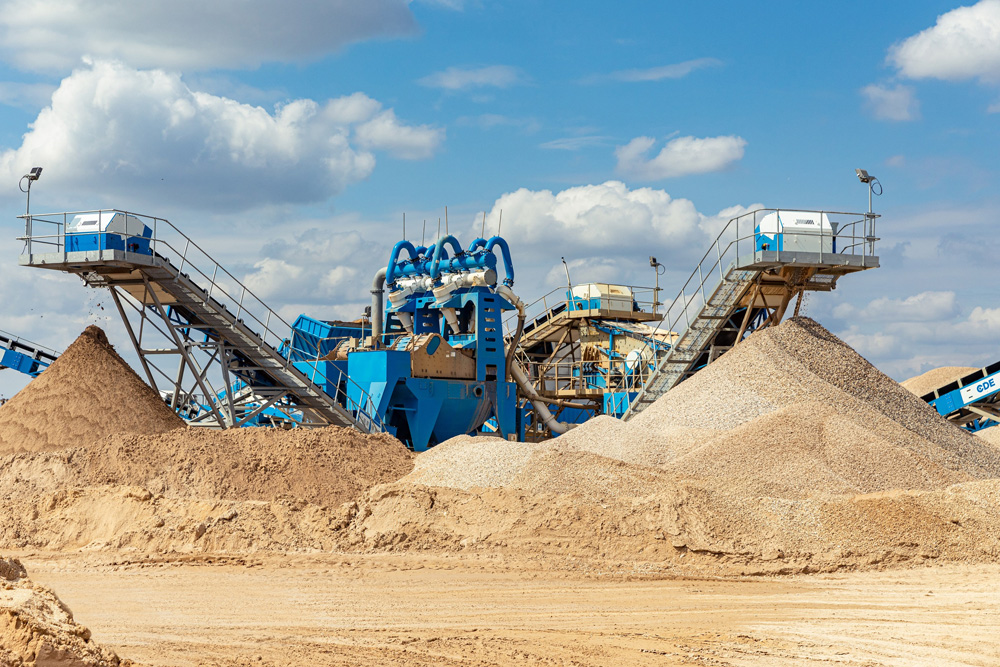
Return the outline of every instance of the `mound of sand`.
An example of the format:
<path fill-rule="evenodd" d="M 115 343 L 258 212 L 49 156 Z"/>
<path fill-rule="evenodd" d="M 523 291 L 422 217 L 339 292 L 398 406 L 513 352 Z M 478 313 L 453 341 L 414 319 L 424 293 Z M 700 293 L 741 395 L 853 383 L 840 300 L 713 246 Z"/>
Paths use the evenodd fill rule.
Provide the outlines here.
<path fill-rule="evenodd" d="M 44 451 L 92 444 L 109 435 L 123 433 L 152 434 L 183 427 L 184 423 L 128 365 L 115 351 L 100 328 L 90 325 L 71 346 L 38 377 L 0 409 L 0 454 L 21 451 Z"/>
<path fill-rule="evenodd" d="M 133 663 L 120 660 L 117 655 L 94 644 L 89 630 L 74 621 L 72 613 L 50 589 L 33 583 L 28 579 L 26 571 L 18 560 L 0 558 L 0 666 L 9 667 L 116 667 Z"/>
<path fill-rule="evenodd" d="M 155 435 L 116 435 L 81 450 L 71 460 L 75 484 L 83 486 L 108 485 L 139 486 L 169 497 L 239 500 L 264 500 L 294 499 L 319 505 L 336 506 L 356 498 L 375 485 L 395 481 L 413 470 L 413 456 L 400 441 L 386 434 L 364 434 L 352 429 L 331 426 L 319 429 L 297 429 L 245 428 L 222 431 L 199 429 L 183 429 Z"/>
<path fill-rule="evenodd" d="M 917 396 L 922 396 L 936 389 L 961 378 L 977 370 L 973 367 L 953 367 L 949 366 L 933 369 L 922 374 L 908 379 L 899 384 Z"/>

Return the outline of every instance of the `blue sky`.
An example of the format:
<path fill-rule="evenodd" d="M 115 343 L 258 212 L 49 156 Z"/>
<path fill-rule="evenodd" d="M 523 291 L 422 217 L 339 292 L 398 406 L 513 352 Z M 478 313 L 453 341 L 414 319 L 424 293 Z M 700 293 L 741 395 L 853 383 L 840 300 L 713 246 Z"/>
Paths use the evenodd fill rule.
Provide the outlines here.
<path fill-rule="evenodd" d="M 575 278 L 650 284 L 649 253 L 667 262 L 666 293 L 683 282 L 722 219 L 755 206 L 863 210 L 868 199 L 852 170 L 864 166 L 883 182 L 881 270 L 845 278 L 836 292 L 811 297 L 807 312 L 900 380 L 938 365 L 982 365 L 997 359 L 1000 301 L 989 277 L 996 268 L 1000 116 L 1000 0 L 963 6 L 953 2 L 729 3 L 394 0 L 300 2 L 290 9 L 270 0 L 220 0 L 209 5 L 183 0 L 161 7 L 79 0 L 22 4 L 2 0 L 0 17 L 0 182 L 0 210 L 8 221 L 0 246 L 0 281 L 6 286 L 0 328 L 61 349 L 89 322 L 102 323 L 122 351 L 129 346 L 103 295 L 86 289 L 75 279 L 17 267 L 21 174 L 39 164 L 46 172 L 33 191 L 33 211 L 119 207 L 165 216 L 193 236 L 286 316 L 355 317 L 364 305 L 371 276 L 385 260 L 406 212 L 412 239 L 424 218 L 433 229 L 447 206 L 451 231 L 470 238 L 485 211 L 492 227 L 502 207 L 523 297 L 531 299 L 561 284 L 561 255 L 568 259 Z M 0 374 L 0 391 L 10 396 L 24 381 L 11 372 Z"/>

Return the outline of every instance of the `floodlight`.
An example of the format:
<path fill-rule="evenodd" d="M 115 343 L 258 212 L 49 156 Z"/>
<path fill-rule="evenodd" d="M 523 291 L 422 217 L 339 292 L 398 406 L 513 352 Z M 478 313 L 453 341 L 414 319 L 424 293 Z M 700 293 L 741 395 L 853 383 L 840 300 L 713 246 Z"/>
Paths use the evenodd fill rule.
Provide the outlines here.
<path fill-rule="evenodd" d="M 869 174 L 866 170 L 862 169 L 856 169 L 856 173 L 859 179 L 863 183 L 871 183 L 875 178 Z"/>
<path fill-rule="evenodd" d="M 31 181 L 36 181 L 40 178 L 43 168 L 39 167 L 33 167 L 28 174 L 24 177 Z"/>

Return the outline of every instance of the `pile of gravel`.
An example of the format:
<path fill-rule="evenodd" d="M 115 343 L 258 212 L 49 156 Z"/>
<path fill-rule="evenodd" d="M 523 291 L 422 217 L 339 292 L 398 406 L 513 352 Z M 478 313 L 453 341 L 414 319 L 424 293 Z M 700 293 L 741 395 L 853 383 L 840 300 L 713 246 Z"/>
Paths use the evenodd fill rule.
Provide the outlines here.
<path fill-rule="evenodd" d="M 856 352 L 809 318 L 796 318 L 757 333 L 704 370 L 678 386 L 627 423 L 601 416 L 541 446 L 482 438 L 458 437 L 418 457 L 415 471 L 405 479 L 419 484 L 457 488 L 496 487 L 553 490 L 567 477 L 561 466 L 587 464 L 588 475 L 575 475 L 565 490 L 587 497 L 602 497 L 622 474 L 621 463 L 646 469 L 627 473 L 645 479 L 645 486 L 691 481 L 727 494 L 748 497 L 798 498 L 904 489 L 931 490 L 970 480 L 1000 478 L 1000 450 L 944 421 L 933 409 L 872 366 Z M 644 496 L 643 484 L 628 492 Z"/>
<path fill-rule="evenodd" d="M 418 484 L 467 490 L 472 488 L 505 487 L 525 468 L 534 453 L 547 449 L 547 446 L 528 443 L 510 442 L 497 437 L 463 435 L 452 438 L 417 456 L 413 471 L 400 481 Z"/>

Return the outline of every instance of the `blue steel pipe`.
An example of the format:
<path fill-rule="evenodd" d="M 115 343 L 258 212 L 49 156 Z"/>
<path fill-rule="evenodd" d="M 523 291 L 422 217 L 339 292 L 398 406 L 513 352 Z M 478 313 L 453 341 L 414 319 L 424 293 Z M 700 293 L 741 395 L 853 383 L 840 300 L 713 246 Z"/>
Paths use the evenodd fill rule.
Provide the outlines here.
<path fill-rule="evenodd" d="M 436 280 L 440 274 L 440 267 L 441 253 L 444 249 L 445 243 L 450 244 L 456 255 L 462 255 L 463 250 L 460 244 L 454 236 L 447 235 L 440 238 L 435 245 L 433 257 L 431 262 L 429 274 L 431 278 Z"/>
<path fill-rule="evenodd" d="M 492 252 L 494 248 L 498 246 L 501 248 L 506 276 L 503 283 L 509 287 L 514 284 L 514 272 L 509 247 L 507 243 L 502 237 L 495 236 L 490 238 L 485 247 L 486 252 Z"/>
<path fill-rule="evenodd" d="M 473 255 L 467 253 L 453 258 L 443 258 L 439 264 L 439 273 L 450 273 L 483 269 L 495 269 L 498 261 L 495 255 L 491 253 L 479 253 Z M 396 277 L 419 275 L 427 275 L 427 260 L 420 260 L 411 263 L 407 263 L 396 271 Z"/>
<path fill-rule="evenodd" d="M 398 257 L 402 249 L 408 252 L 411 261 L 416 260 L 418 255 L 412 243 L 402 240 L 395 245 L 391 253 L 387 267 L 386 282 L 390 285 L 394 285 L 396 278 L 395 273 L 397 269 Z"/>
<path fill-rule="evenodd" d="M 480 237 L 475 239 L 470 245 L 467 249 L 467 252 L 472 253 L 478 248 L 485 247 L 487 243 L 486 239 Z"/>

